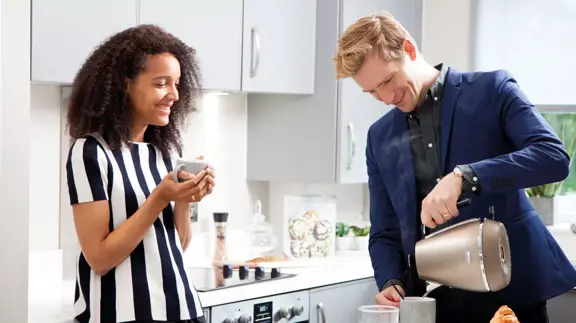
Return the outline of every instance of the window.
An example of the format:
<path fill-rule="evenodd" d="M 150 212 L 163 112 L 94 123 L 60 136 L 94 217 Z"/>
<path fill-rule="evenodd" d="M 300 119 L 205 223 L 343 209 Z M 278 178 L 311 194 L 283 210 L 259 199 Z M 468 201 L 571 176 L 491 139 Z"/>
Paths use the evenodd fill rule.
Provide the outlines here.
<path fill-rule="evenodd" d="M 575 109 L 575 113 L 565 112 L 544 112 L 542 113 L 544 117 L 550 124 L 553 129 L 563 142 L 571 158 L 570 175 L 562 184 L 558 192 L 558 195 L 563 195 L 576 194 L 576 163 L 574 160 L 576 157 L 576 106 Z"/>
<path fill-rule="evenodd" d="M 571 158 L 570 173 L 566 180 L 562 182 L 556 194 L 554 208 L 554 220 L 555 224 L 570 223 L 576 223 L 576 106 L 544 106 L 538 107 L 544 117 L 563 142 Z"/>

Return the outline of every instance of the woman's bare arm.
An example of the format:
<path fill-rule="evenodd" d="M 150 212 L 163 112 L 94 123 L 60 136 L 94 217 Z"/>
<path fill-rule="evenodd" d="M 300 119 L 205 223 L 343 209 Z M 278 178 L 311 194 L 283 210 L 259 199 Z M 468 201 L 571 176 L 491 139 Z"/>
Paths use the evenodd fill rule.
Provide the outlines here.
<path fill-rule="evenodd" d="M 150 196 L 135 213 L 110 234 L 109 227 L 109 208 L 108 201 L 97 201 L 78 204 L 73 205 L 74 223 L 82 251 L 89 265 L 96 274 L 103 275 L 126 259 L 143 239 L 146 233 L 167 204 L 159 198 L 153 191 Z"/>
<path fill-rule="evenodd" d="M 190 203 L 182 203 L 176 202 L 174 209 L 174 215 L 176 230 L 177 230 L 182 247 L 183 251 L 186 251 L 192 238 L 190 214 Z"/>

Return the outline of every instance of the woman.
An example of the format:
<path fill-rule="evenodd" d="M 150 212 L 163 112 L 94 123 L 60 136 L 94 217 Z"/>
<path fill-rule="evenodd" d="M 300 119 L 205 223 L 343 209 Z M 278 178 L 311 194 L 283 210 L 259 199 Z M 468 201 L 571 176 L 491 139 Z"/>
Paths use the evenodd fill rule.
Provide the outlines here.
<path fill-rule="evenodd" d="M 213 170 L 208 168 L 195 175 L 182 172 L 178 176 L 190 178 L 182 183 L 173 182 L 171 174 L 176 156 L 180 151 L 180 129 L 190 113 L 195 110 L 194 103 L 201 87 L 195 51 L 174 36 L 153 25 L 142 25 L 120 32 L 104 42 L 89 56 L 75 78 L 67 115 L 69 133 L 74 142 L 70 149 L 67 164 L 67 178 L 76 231 L 81 248 L 78 264 L 75 303 L 77 322 L 204 322 L 203 312 L 198 296 L 185 271 L 182 254 L 190 241 L 190 203 L 199 201 L 213 190 L 214 182 Z"/>

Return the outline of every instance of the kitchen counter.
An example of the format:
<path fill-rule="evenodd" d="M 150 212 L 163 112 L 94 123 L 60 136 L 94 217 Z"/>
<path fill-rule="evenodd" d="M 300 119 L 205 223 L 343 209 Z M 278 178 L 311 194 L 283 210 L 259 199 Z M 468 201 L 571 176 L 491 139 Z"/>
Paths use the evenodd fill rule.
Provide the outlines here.
<path fill-rule="evenodd" d="M 297 276 L 288 278 L 236 287 L 207 292 L 199 293 L 203 307 L 208 307 L 250 299 L 262 297 L 335 284 L 371 277 L 374 276 L 369 257 L 335 257 L 329 258 L 317 263 L 313 266 L 303 267 L 283 268 L 281 272 L 298 274 Z"/>
<path fill-rule="evenodd" d="M 233 302 L 262 297 L 335 284 L 372 277 L 373 271 L 368 257 L 333 257 L 316 262 L 309 266 L 282 268 L 282 272 L 298 274 L 297 276 L 288 278 L 207 292 L 199 292 L 201 302 L 204 307 L 210 307 Z M 74 280 L 62 281 L 49 280 L 45 273 L 37 277 L 31 277 L 30 289 L 29 323 L 73 323 Z"/>
<path fill-rule="evenodd" d="M 317 262 L 312 266 L 307 266 L 288 268 L 283 268 L 282 272 L 298 274 L 297 276 L 289 278 L 208 292 L 199 292 L 200 299 L 204 307 L 211 307 L 223 304 L 295 291 L 316 288 L 366 278 L 374 276 L 369 258 L 365 256 L 351 256 L 349 257 L 333 257 Z M 30 270 L 30 278 L 29 293 L 30 297 L 29 310 L 29 323 L 72 323 L 74 314 L 73 310 L 74 288 L 74 280 L 63 281 L 55 278 L 61 277 L 61 268 L 50 269 L 49 262 L 46 258 L 35 260 L 34 270 Z"/>

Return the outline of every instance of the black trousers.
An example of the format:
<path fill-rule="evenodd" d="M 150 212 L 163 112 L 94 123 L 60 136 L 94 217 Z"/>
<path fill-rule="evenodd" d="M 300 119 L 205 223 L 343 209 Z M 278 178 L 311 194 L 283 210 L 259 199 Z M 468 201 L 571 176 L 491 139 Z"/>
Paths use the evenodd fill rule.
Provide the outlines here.
<path fill-rule="evenodd" d="M 428 296 L 436 299 L 437 308 L 436 323 L 488 323 L 497 311 L 501 305 L 509 305 L 500 303 L 494 294 L 490 293 L 478 293 L 449 288 L 444 286 L 440 286 L 428 294 Z M 546 302 L 536 304 L 522 308 L 518 308 L 510 307 L 515 313 L 521 323 L 549 323 Z"/>

